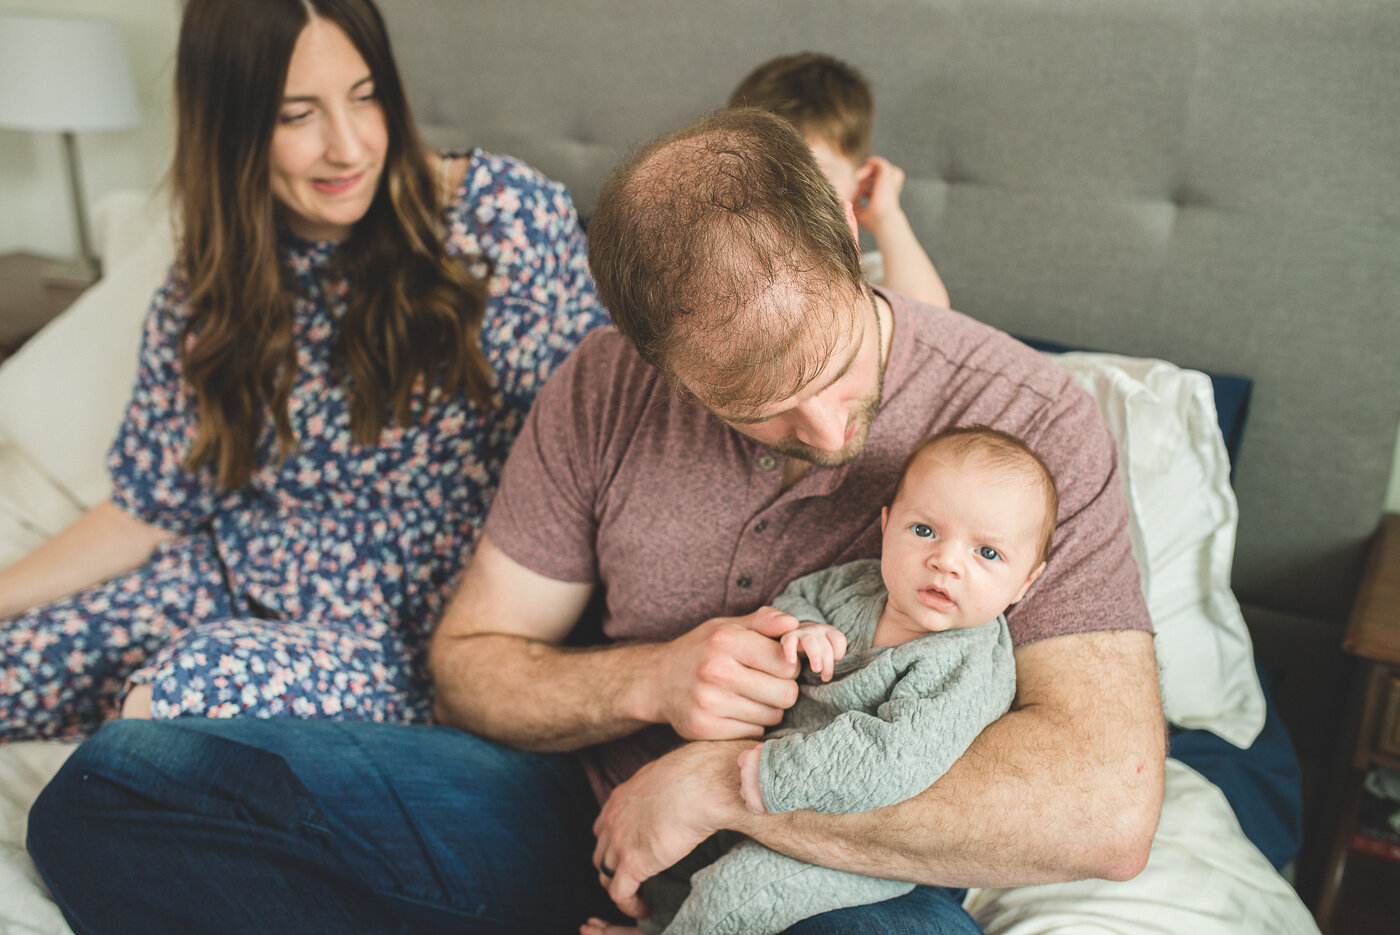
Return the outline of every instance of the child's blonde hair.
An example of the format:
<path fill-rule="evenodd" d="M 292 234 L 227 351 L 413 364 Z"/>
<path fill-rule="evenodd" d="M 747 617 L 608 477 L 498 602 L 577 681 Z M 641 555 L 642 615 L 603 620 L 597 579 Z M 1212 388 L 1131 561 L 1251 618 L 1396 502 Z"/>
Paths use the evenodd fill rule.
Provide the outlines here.
<path fill-rule="evenodd" d="M 806 137 L 816 137 L 829 143 L 854 162 L 860 165 L 869 157 L 874 108 L 873 96 L 866 80 L 855 68 L 829 55 L 811 52 L 776 57 L 761 64 L 740 82 L 729 98 L 728 107 L 757 107 L 771 112 L 789 121 Z"/>

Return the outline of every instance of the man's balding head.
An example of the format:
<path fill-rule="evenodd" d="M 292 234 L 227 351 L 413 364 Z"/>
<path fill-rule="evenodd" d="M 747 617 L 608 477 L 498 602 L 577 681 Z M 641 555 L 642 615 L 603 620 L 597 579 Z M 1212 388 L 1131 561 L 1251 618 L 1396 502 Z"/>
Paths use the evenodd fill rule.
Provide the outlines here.
<path fill-rule="evenodd" d="M 600 196 L 588 228 L 590 262 L 600 295 L 620 331 L 648 363 L 708 402 L 757 407 L 792 394 L 818 371 L 833 347 L 852 327 L 849 312 L 864 286 L 851 220 L 799 134 L 784 120 L 756 109 L 723 110 L 645 147 L 617 169 Z"/>

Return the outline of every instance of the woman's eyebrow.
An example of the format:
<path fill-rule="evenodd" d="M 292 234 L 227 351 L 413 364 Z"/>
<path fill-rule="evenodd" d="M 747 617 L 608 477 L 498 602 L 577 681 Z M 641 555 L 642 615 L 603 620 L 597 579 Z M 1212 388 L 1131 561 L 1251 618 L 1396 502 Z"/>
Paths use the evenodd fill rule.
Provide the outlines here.
<path fill-rule="evenodd" d="M 282 98 L 283 103 L 310 103 L 318 101 L 320 99 L 318 95 L 287 95 Z M 373 83 L 373 75 L 368 75 L 355 82 L 349 89 L 352 93 L 367 83 Z"/>

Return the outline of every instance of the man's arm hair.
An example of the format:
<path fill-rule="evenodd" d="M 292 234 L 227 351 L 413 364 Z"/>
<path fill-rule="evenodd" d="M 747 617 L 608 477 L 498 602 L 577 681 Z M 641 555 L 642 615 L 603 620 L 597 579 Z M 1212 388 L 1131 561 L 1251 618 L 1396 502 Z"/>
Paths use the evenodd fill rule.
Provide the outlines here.
<path fill-rule="evenodd" d="M 556 581 L 534 572 L 509 558 L 483 533 L 460 588 L 433 633 L 429 665 L 435 685 L 435 713 L 438 721 L 513 747 L 543 751 L 571 750 L 626 735 L 644 724 L 619 713 L 629 674 L 640 661 L 624 658 L 640 648 L 575 649 L 559 646 L 581 617 L 593 588 L 592 584 Z"/>
<path fill-rule="evenodd" d="M 787 662 L 776 637 L 796 626 L 796 620 L 767 607 L 737 618 L 712 618 L 670 641 L 625 643 L 585 650 L 560 646 L 586 608 L 593 585 L 553 580 L 516 563 L 483 534 L 458 592 L 434 634 L 429 660 L 436 691 L 435 713 L 439 721 L 513 747 L 544 752 L 570 751 L 626 736 L 649 724 L 668 723 L 685 738 L 718 740 L 761 736 L 795 700 L 797 666 Z"/>
<path fill-rule="evenodd" d="M 998 622 L 986 625 L 994 630 L 956 630 L 888 651 L 905 653 L 889 696 L 875 711 L 847 710 L 815 730 L 802 729 L 764 742 L 761 755 L 760 786 L 766 808 L 773 813 L 805 809 L 830 813 L 867 811 L 903 801 L 927 789 L 960 757 L 985 726 L 1006 712 L 1012 699 L 1014 678 L 1009 642 L 997 652 Z M 836 702 L 846 689 L 840 684 L 825 687 L 828 703 Z"/>
<path fill-rule="evenodd" d="M 1131 879 L 1145 866 L 1162 804 L 1166 747 L 1151 634 L 1141 631 L 1105 631 L 1049 638 L 1017 650 L 1018 694 L 1013 710 L 986 728 L 940 780 L 919 796 L 882 809 L 845 815 L 822 815 L 808 810 L 759 817 L 731 800 L 724 824 L 795 858 L 852 872 L 948 886 L 1007 886 L 1086 878 Z"/>

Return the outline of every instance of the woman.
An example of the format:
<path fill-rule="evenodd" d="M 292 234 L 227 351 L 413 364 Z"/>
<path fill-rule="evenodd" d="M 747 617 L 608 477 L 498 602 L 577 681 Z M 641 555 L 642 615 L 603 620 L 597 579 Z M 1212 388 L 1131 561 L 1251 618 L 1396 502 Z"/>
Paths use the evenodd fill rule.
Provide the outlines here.
<path fill-rule="evenodd" d="M 177 262 L 148 315 L 135 391 L 110 456 L 114 495 L 0 576 L 0 616 L 20 615 L 0 626 L 0 738 L 82 736 L 113 715 L 122 686 L 132 686 L 121 710 L 129 716 L 326 716 L 418 721 L 431 712 L 422 662 L 428 632 L 476 540 L 505 455 L 539 384 L 588 329 L 605 320 L 587 271 L 584 242 L 567 192 L 518 162 L 479 151 L 439 156 L 426 151 L 414 126 L 379 14 L 369 0 L 189 0 L 181 29 L 176 76 L 178 134 L 171 179 L 180 223 Z"/>

